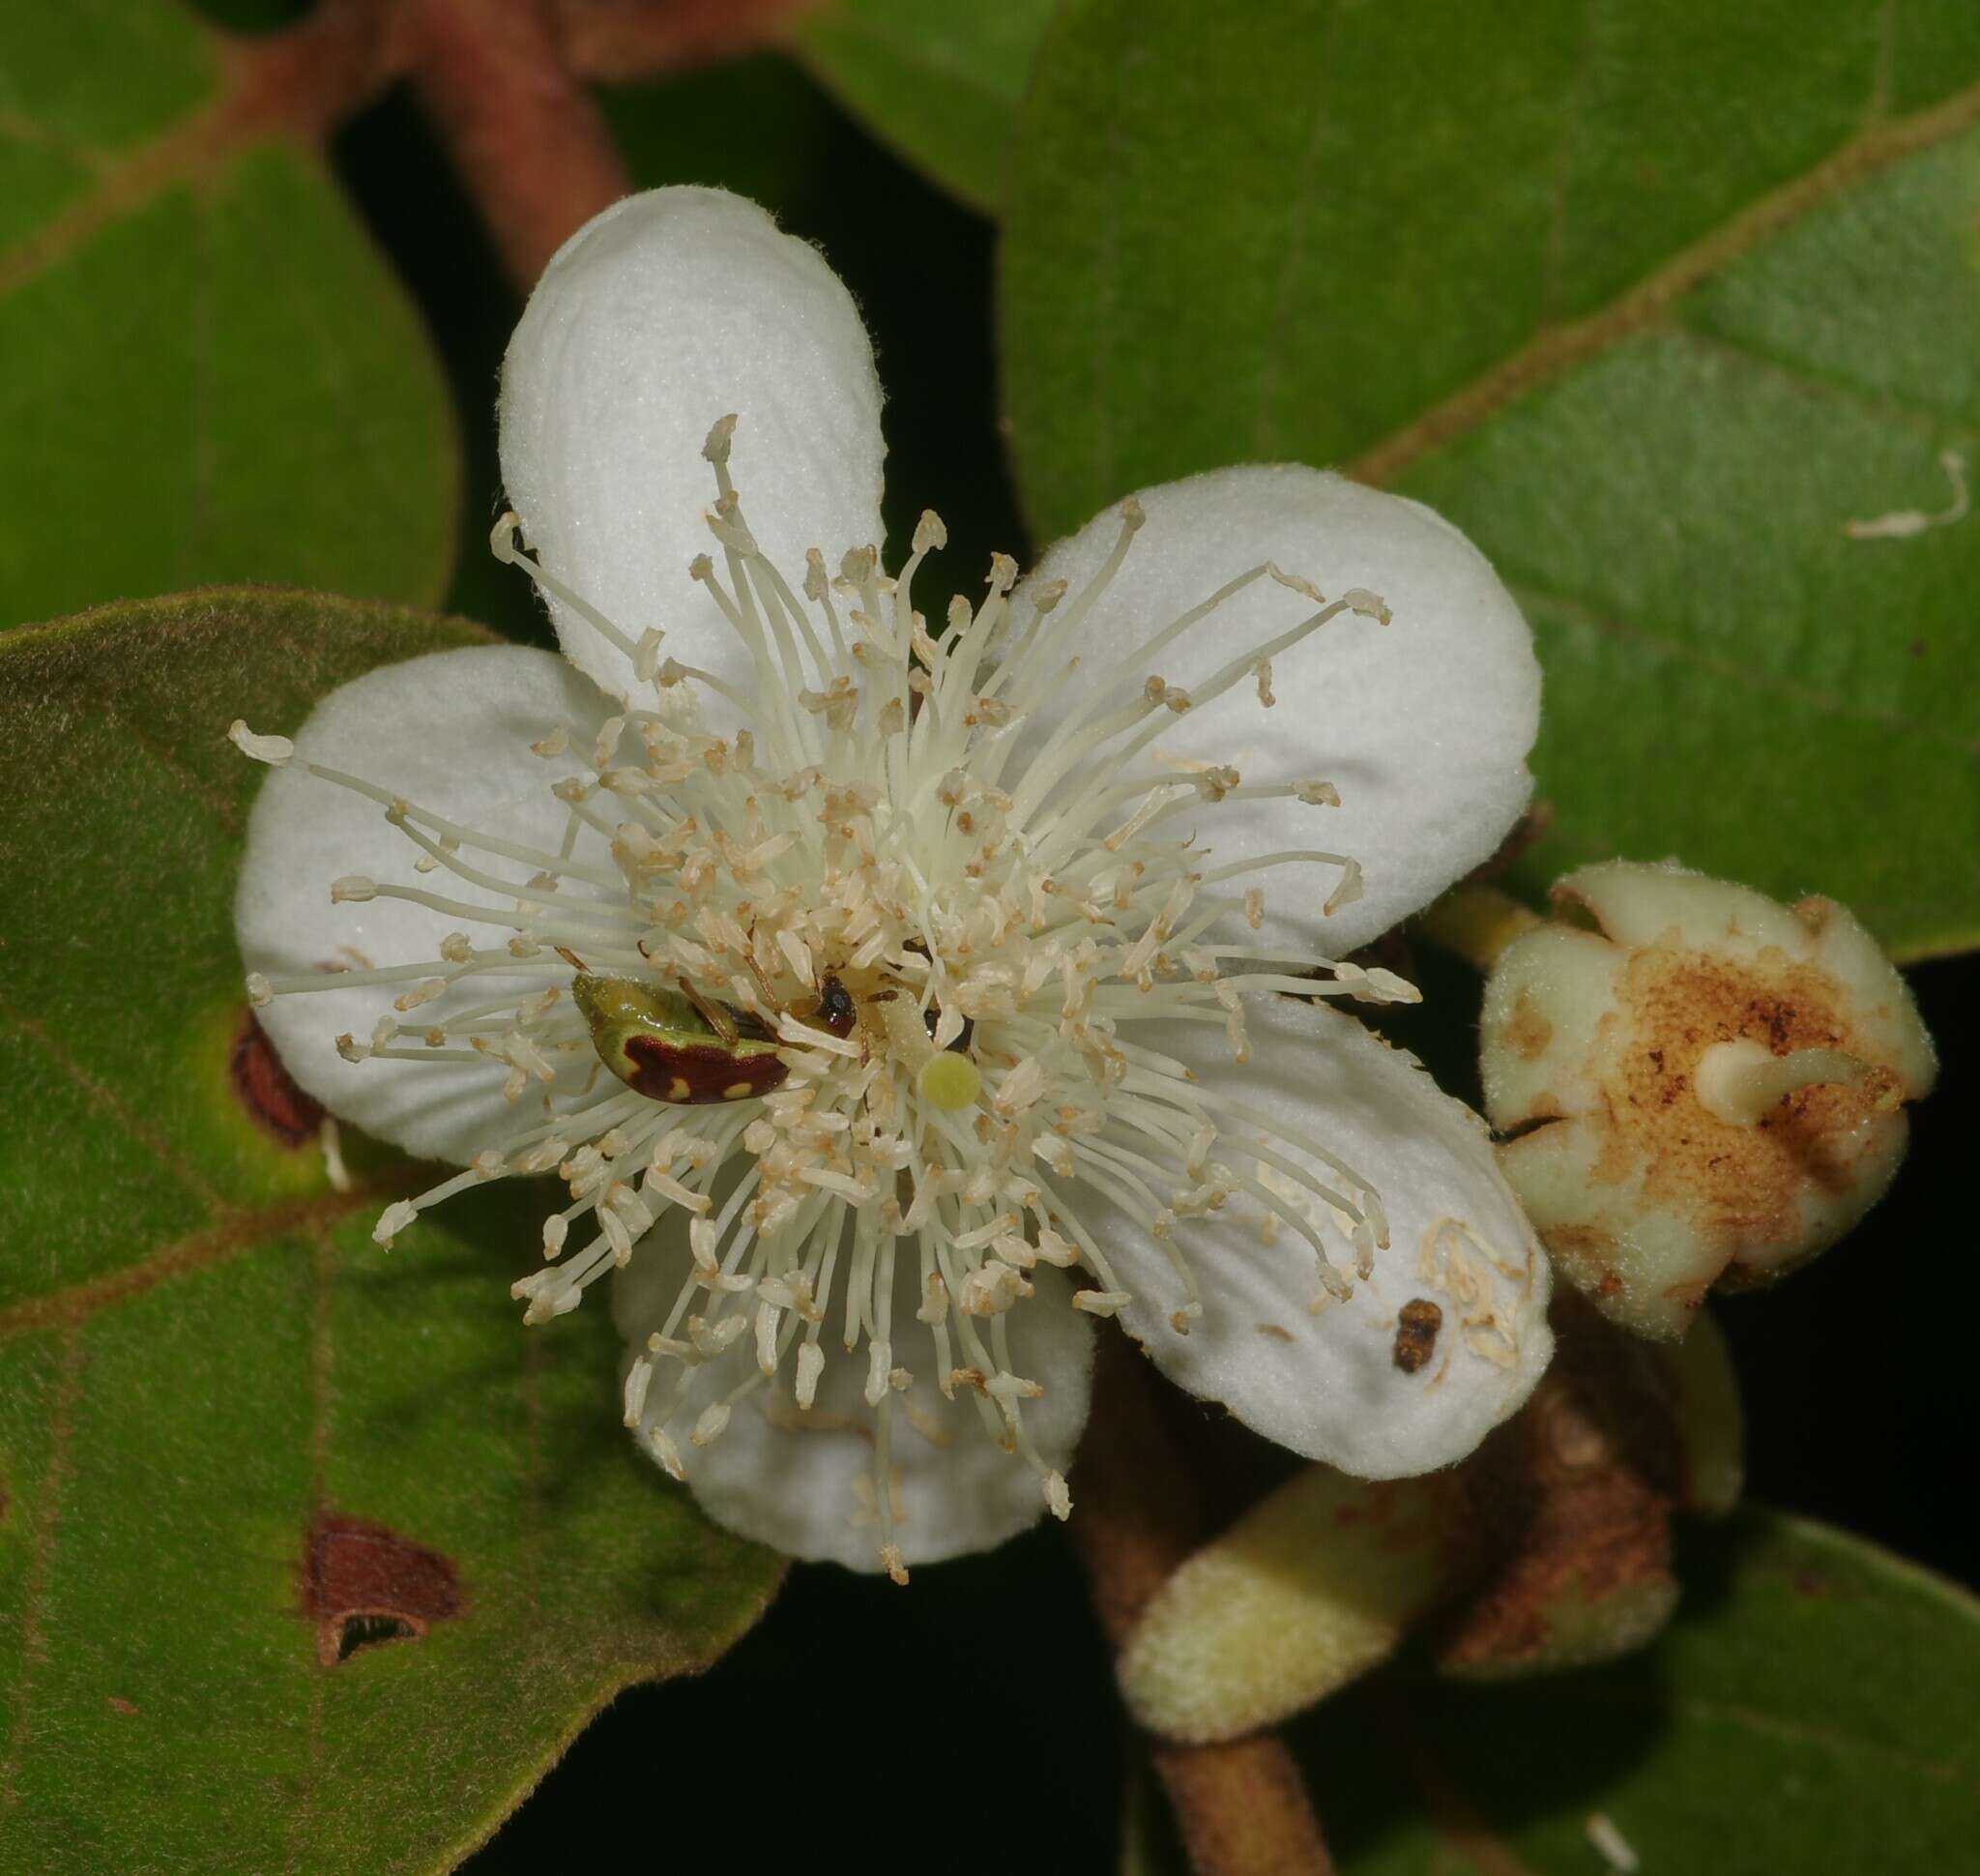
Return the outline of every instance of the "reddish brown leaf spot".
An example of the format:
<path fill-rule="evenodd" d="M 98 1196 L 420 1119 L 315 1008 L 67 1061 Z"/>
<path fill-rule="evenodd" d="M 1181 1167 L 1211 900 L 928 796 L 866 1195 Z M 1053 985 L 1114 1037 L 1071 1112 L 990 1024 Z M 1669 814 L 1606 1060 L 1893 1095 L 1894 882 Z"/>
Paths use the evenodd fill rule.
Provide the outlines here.
<path fill-rule="evenodd" d="M 454 1562 L 376 1522 L 333 1514 L 319 1514 L 306 1535 L 301 1580 L 305 1612 L 315 1626 L 318 1659 L 333 1666 L 362 1648 L 389 1640 L 422 1638 L 432 1623 L 458 1615 L 463 1601 Z"/>
<path fill-rule="evenodd" d="M 294 1082 L 254 1016 L 245 1012 L 230 1057 L 230 1076 L 234 1090 L 249 1115 L 263 1130 L 284 1147 L 299 1148 L 316 1139 L 325 1110 Z"/>
<path fill-rule="evenodd" d="M 140 1711 L 135 1703 L 117 1695 L 109 1695 L 105 1702 L 113 1712 L 126 1716 L 135 1716 Z"/>

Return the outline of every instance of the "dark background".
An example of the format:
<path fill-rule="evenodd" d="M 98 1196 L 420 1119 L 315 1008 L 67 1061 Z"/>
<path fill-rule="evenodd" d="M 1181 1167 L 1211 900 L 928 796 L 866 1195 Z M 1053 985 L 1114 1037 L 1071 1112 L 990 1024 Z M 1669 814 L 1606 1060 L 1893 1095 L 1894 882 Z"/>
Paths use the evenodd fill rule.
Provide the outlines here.
<path fill-rule="evenodd" d="M 1108 1666 L 1070 1550 L 1054 1528 L 965 1563 L 919 1570 L 910 1591 L 825 1567 L 797 1568 L 765 1622 L 702 1681 L 631 1689 L 603 1714 L 467 1869 L 475 1876 L 505 1876 L 633 1851 L 660 1867 L 716 1853 L 754 1868 L 810 1858 L 860 1866 L 1098 1870 L 1113 1862 L 1122 1752 Z M 1974 1211 L 1966 1180 L 1980 1077 L 1970 1054 L 1980 968 L 1951 959 L 1910 974 L 1927 1021 L 1949 1060 L 1939 1090 L 1915 1117 L 1913 1150 L 1893 1192 L 1851 1239 L 1780 1288 L 1720 1305 L 1746 1396 L 1749 1494 L 1868 1537 L 1970 1585 L 1980 1576 L 1968 1443 L 1980 1422 L 1980 1366 L 1961 1341 L 1972 1316 Z M 991 320 L 995 230 L 890 159 L 782 60 L 760 58 L 606 101 L 638 181 L 721 183 L 766 200 L 792 231 L 819 242 L 860 302 L 874 333 L 888 396 L 889 527 L 903 536 L 921 505 L 937 506 L 951 527 L 947 568 L 960 587 L 996 547 L 1022 554 L 1026 542 L 1000 457 Z M 542 630 L 522 583 L 494 567 L 483 546 L 497 493 L 492 417 L 496 366 L 520 305 L 421 121 L 404 98 L 391 98 L 346 129 L 335 148 L 340 173 L 440 338 L 465 425 L 467 503 L 453 606 L 522 637 Z M 1470 1072 L 1454 1012 L 1475 1017 L 1476 980 L 1427 953 L 1415 960 L 1442 1037 L 1412 1037 L 1455 1093 Z"/>

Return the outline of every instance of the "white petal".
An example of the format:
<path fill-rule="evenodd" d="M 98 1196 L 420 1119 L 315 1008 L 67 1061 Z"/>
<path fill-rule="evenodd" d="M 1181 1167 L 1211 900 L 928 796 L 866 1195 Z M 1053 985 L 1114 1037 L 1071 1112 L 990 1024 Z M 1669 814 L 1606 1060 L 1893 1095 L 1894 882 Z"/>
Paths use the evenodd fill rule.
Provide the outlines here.
<path fill-rule="evenodd" d="M 1504 1130 L 1540 1117 L 1588 1113 L 1603 1104 L 1599 1070 L 1588 1044 L 1604 1024 L 1614 1030 L 1628 958 L 1625 951 L 1596 933 L 1563 924 L 1547 924 L 1529 932 L 1495 964 L 1487 986 L 1483 1030 L 1490 1041 L 1481 1050 L 1485 1112 L 1492 1124 Z"/>
<path fill-rule="evenodd" d="M 1582 907 L 1616 944 L 1632 947 L 1668 942 L 1751 960 L 1774 949 L 1804 956 L 1811 948 L 1809 930 L 1787 906 L 1738 883 L 1717 879 L 1671 862 L 1647 864 L 1616 860 L 1585 866 L 1556 882 L 1555 899 Z"/>
<path fill-rule="evenodd" d="M 251 817 L 236 900 L 236 926 L 246 968 L 275 978 L 338 968 L 381 967 L 438 958 L 438 945 L 448 932 L 464 928 L 479 948 L 500 942 L 507 934 L 396 899 L 332 904 L 330 883 L 352 874 L 418 886 L 471 904 L 499 904 L 493 895 L 444 871 L 417 874 L 418 847 L 388 823 L 379 804 L 306 773 L 312 762 L 394 789 L 411 802 L 487 832 L 556 850 L 567 814 L 548 790 L 565 767 L 534 757 L 526 745 L 567 722 L 588 737 L 604 716 L 604 698 L 554 654 L 510 647 L 477 647 L 430 655 L 375 670 L 331 692 L 296 735 L 295 760 L 268 774 Z M 277 997 L 255 1012 L 296 1080 L 332 1112 L 411 1154 L 465 1162 L 513 1124 L 502 1096 L 503 1073 L 491 1066 L 341 1059 L 335 1043 L 340 1033 L 365 1039 L 380 1016 L 391 1014 L 391 989 L 354 988 Z M 492 976 L 475 979 L 476 997 L 494 997 L 514 981 Z M 491 870 L 521 876 L 522 869 L 501 861 Z"/>
<path fill-rule="evenodd" d="M 718 190 L 676 187 L 634 195 L 593 219 L 557 251 L 533 293 L 504 359 L 500 414 L 501 463 L 509 495 L 545 570 L 580 594 L 636 643 L 647 629 L 663 629 L 669 656 L 742 680 L 748 668 L 735 635 L 686 568 L 701 553 L 722 554 L 704 519 L 717 496 L 713 472 L 700 454 L 711 427 L 727 413 L 739 416 L 730 468 L 749 529 L 796 590 L 802 581 L 806 547 L 822 548 L 834 574 L 844 550 L 881 542 L 881 396 L 869 341 L 851 296 L 815 249 L 780 231 L 757 205 Z M 610 692 L 622 695 L 632 679 L 627 660 L 580 618 L 556 603 L 551 608 L 565 652 Z"/>
<path fill-rule="evenodd" d="M 1204 816 L 1203 835 L 1221 862 L 1281 849 L 1319 849 L 1350 855 L 1364 868 L 1364 896 L 1320 918 L 1333 876 L 1320 868 L 1289 868 L 1265 876 L 1267 940 L 1338 957 L 1379 936 L 1491 855 L 1524 807 L 1532 786 L 1525 762 L 1537 730 L 1540 682 L 1526 621 L 1487 562 L 1458 530 L 1422 506 L 1301 465 L 1249 465 L 1208 473 L 1140 492 L 1148 520 L 1080 634 L 1080 664 L 1059 693 L 1063 704 L 1033 735 L 1098 707 L 1101 671 L 1239 573 L 1266 561 L 1316 584 L 1330 601 L 1358 586 L 1387 601 L 1391 625 L 1345 613 L 1272 661 L 1273 708 L 1265 709 L 1251 681 L 1180 718 L 1156 747 L 1173 754 L 1235 765 L 1248 784 L 1322 777 L 1338 788 L 1340 807 L 1320 809 L 1290 799 L 1228 806 Z M 1150 661 L 1153 673 L 1187 689 L 1247 648 L 1297 624 L 1313 603 L 1267 577 L 1250 586 Z M 1068 606 L 1113 549 L 1121 522 L 1110 510 L 1048 552 L 1034 578 L 1068 580 Z M 1135 666 L 1132 688 L 1151 673 Z"/>
<path fill-rule="evenodd" d="M 687 1482 L 708 1514 L 726 1527 L 801 1560 L 834 1562 L 862 1572 L 878 1570 L 880 1539 L 873 1512 L 873 1413 L 864 1400 L 868 1349 L 847 1354 L 839 1338 L 843 1301 L 833 1306 L 820 1341 L 827 1359 L 811 1412 L 799 1415 L 789 1392 L 796 1355 L 787 1356 L 778 1384 L 762 1383 L 736 1404 L 726 1428 L 705 1448 L 689 1440 L 700 1415 L 757 1372 L 752 1335 L 700 1367 L 682 1406 L 664 1423 L 684 1460 Z M 901 1243 L 893 1297 L 893 1361 L 916 1377 L 909 1390 L 891 1393 L 891 1468 L 899 1517 L 894 1536 L 910 1567 L 990 1548 L 1032 1525 L 1047 1509 L 1038 1475 L 1023 1458 L 1000 1450 L 986 1430 L 967 1386 L 946 1400 L 938 1389 L 932 1339 L 917 1321 L 918 1264 L 912 1243 Z M 1010 1347 L 1017 1372 L 1043 1385 L 1041 1396 L 1022 1403 L 1024 1424 L 1047 1465 L 1066 1474 L 1089 1409 L 1092 1320 L 1070 1307 L 1071 1286 L 1055 1271 L 1033 1272 L 1037 1293 L 1008 1313 Z M 648 1241 L 615 1283 L 614 1317 L 635 1350 L 670 1306 L 684 1263 L 678 1250 L 660 1248 L 664 1232 Z M 660 1406 L 664 1374 L 655 1374 L 640 1444 L 647 1451 L 651 1420 Z"/>
<path fill-rule="evenodd" d="M 1388 1219 L 1389 1245 L 1376 1252 L 1372 1277 L 1317 1314 L 1311 1306 L 1321 1293 L 1310 1245 L 1283 1224 L 1270 1246 L 1260 1239 L 1258 1205 L 1241 1195 L 1206 1218 L 1181 1220 L 1175 1234 L 1201 1285 L 1205 1314 L 1184 1336 L 1168 1320 L 1187 1298 L 1165 1255 L 1121 1213 L 1082 1188 L 1079 1208 L 1134 1301 L 1120 1318 L 1170 1378 L 1193 1393 L 1220 1401 L 1254 1430 L 1298 1452 L 1369 1479 L 1411 1475 L 1456 1461 L 1523 1402 L 1551 1356 L 1548 1263 L 1496 1165 L 1483 1123 L 1439 1090 L 1410 1055 L 1389 1048 L 1352 1018 L 1322 1007 L 1274 996 L 1245 999 L 1252 1060 L 1234 1065 L 1219 1027 L 1139 1023 L 1123 1037 L 1189 1064 L 1208 1095 L 1225 1094 L 1266 1113 L 1290 1135 L 1308 1135 L 1378 1187 Z M 1429 1359 L 1412 1373 L 1396 1364 L 1399 1309 L 1418 1297 L 1439 1305 L 1442 1318 Z M 1472 1297 L 1430 1259 L 1441 1238 L 1480 1286 Z M 1242 1130 L 1220 1137 L 1211 1157 L 1249 1174 Z M 1325 1167 L 1307 1161 L 1325 1183 L 1340 1185 Z"/>

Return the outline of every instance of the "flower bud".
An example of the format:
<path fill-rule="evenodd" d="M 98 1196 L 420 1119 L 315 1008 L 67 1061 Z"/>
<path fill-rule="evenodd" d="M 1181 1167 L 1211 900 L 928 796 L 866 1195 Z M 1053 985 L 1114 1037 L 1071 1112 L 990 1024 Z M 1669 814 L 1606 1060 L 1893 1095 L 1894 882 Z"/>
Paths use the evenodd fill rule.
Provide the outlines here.
<path fill-rule="evenodd" d="M 1679 1348 L 1649 1345 L 1616 1329 L 1572 1291 L 1556 1293 L 1557 1361 L 1525 1407 L 1455 1469 L 1396 1481 L 1366 1482 L 1316 1464 L 1285 1482 L 1181 1565 L 1150 1601 L 1118 1662 L 1123 1697 L 1138 1721 L 1154 1735 L 1196 1744 L 1232 1740 L 1313 1705 L 1388 1658 L 1410 1630 L 1428 1624 L 1440 1631 L 1439 1667 L 1464 1679 L 1509 1679 L 1608 1659 L 1645 1644 L 1660 1630 L 1677 1600 L 1668 1527 L 1673 1510 L 1718 1514 L 1733 1509 L 1741 1484 L 1742 1420 L 1726 1344 L 1708 1316 Z"/>
<path fill-rule="evenodd" d="M 1930 1091 L 1936 1055 L 1903 980 L 1851 913 L 1819 896 L 1785 907 L 1753 891 L 1671 865 L 1613 862 L 1581 869 L 1554 888 L 1562 920 L 1526 932 L 1500 953 L 1486 986 L 1480 1061 L 1489 1120 L 1503 1137 L 1500 1163 L 1560 1272 L 1615 1322 L 1649 1337 L 1682 1336 L 1709 1289 L 1766 1282 L 1835 1242 L 1883 1192 L 1902 1158 L 1908 1129 L 1902 1104 Z"/>
<path fill-rule="evenodd" d="M 1462 1486 L 1453 1473 L 1372 1484 L 1315 1464 L 1270 1494 L 1222 1536 L 1183 1563 L 1153 1597 L 1120 1656 L 1119 1670 L 1124 1700 L 1140 1724 L 1159 1737 L 1198 1744 L 1230 1740 L 1285 1718 L 1354 1679 L 1392 1654 L 1408 1627 L 1463 1582 Z"/>

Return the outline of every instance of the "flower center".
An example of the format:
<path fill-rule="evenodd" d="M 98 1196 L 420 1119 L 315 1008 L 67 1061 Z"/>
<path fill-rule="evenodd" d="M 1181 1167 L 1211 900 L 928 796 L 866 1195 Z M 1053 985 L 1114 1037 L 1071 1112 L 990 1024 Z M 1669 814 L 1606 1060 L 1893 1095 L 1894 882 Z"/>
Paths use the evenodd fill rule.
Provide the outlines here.
<path fill-rule="evenodd" d="M 1031 750 L 1020 732 L 1063 680 L 1083 623 L 1126 556 L 1144 516 L 1129 501 L 1112 555 L 1084 592 L 1036 583 L 1014 601 L 1015 564 L 997 556 L 980 604 L 953 601 L 940 641 L 911 602 L 916 571 L 946 535 L 930 513 L 891 580 L 871 546 L 845 553 L 836 579 L 811 552 L 800 598 L 752 539 L 727 470 L 731 418 L 708 439 L 725 579 L 706 555 L 691 566 L 749 655 L 747 688 L 663 656 L 659 630 L 633 638 L 524 555 L 505 515 L 493 545 L 627 656 L 645 692 L 597 725 L 559 724 L 533 745 L 566 822 L 554 850 L 454 822 L 372 781 L 312 763 L 311 773 L 375 800 L 419 851 L 418 870 L 477 888 L 472 902 L 418 883 L 337 880 L 332 899 L 400 898 L 494 935 L 449 934 L 436 962 L 248 982 L 255 1000 L 370 982 L 397 993 L 367 1040 L 339 1039 L 349 1060 L 488 1062 L 516 1114 L 510 1130 L 462 1173 L 384 1214 L 381 1244 L 431 1204 L 480 1179 L 557 1169 L 570 1199 L 544 1226 L 545 1266 L 513 1286 L 536 1323 L 576 1307 L 588 1284 L 638 1254 L 678 1264 L 675 1297 L 626 1373 L 625 1412 L 671 1473 L 685 1471 L 677 1417 L 742 1336 L 755 1353 L 694 1417 L 687 1446 L 707 1447 L 751 1393 L 810 1413 L 824 1368 L 829 1306 L 847 1354 L 863 1349 L 875 1430 L 872 1502 L 884 1563 L 900 1573 L 888 1459 L 892 1401 L 914 1379 L 895 1360 L 896 1335 L 916 1335 L 944 1396 L 972 1392 L 989 1436 L 1034 1468 L 1051 1510 L 1064 1515 L 1065 1484 L 1030 1440 L 1023 1408 L 1050 1383 L 1016 1366 L 1007 1321 L 1042 1264 L 1086 1274 L 1073 1306 L 1109 1316 L 1131 1301 L 1082 1212 L 1103 1200 L 1161 1247 L 1186 1300 L 1168 1319 L 1179 1334 L 1202 1313 L 1185 1227 L 1211 1213 L 1255 1216 L 1262 1241 L 1301 1240 L 1315 1269 L 1315 1307 L 1348 1296 L 1386 1236 L 1378 1194 L 1336 1157 L 1141 1039 L 1149 1021 L 1213 1025 L 1245 1061 L 1245 996 L 1414 998 L 1390 973 L 1259 951 L 1266 881 L 1284 867 L 1323 870 L 1327 913 L 1360 892 L 1353 860 L 1314 847 L 1216 864 L 1218 809 L 1269 796 L 1337 806 L 1325 779 L 1247 783 L 1235 767 L 1165 757 L 1159 742 L 1179 717 L 1243 686 L 1272 708 L 1271 662 L 1345 611 L 1387 621 L 1381 600 L 1357 590 L 1332 601 L 1267 563 L 1230 581 L 1107 667 L 1101 712 Z M 1237 593 L 1268 579 L 1301 600 L 1300 615 L 1185 692 L 1158 676 L 1154 660 Z M 899 1258 L 919 1300 L 911 1327 L 892 1319 Z M 288 745 L 236 728 L 235 741 L 262 760 L 287 761 Z M 708 730 L 697 692 L 743 718 L 727 738 Z"/>

